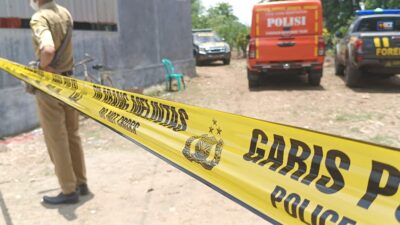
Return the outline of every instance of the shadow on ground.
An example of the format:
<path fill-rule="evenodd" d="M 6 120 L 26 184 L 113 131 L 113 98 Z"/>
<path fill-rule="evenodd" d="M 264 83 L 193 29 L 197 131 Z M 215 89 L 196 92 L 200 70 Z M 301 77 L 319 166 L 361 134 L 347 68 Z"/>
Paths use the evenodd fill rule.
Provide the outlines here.
<path fill-rule="evenodd" d="M 205 62 L 200 65 L 197 66 L 199 67 L 216 67 L 229 66 L 224 64 L 223 64 L 221 60 L 219 61 L 209 62 Z"/>
<path fill-rule="evenodd" d="M 89 195 L 85 196 L 80 196 L 79 202 L 76 204 L 71 204 L 67 205 L 67 204 L 56 205 L 52 205 L 46 204 L 42 202 L 41 204 L 44 208 L 49 209 L 58 209 L 59 214 L 63 216 L 66 220 L 71 221 L 75 220 L 78 218 L 76 214 L 76 210 L 87 202 L 94 198 L 94 194 L 90 193 Z"/>
<path fill-rule="evenodd" d="M 396 93 L 400 93 L 400 77 L 399 75 L 390 77 L 391 78 L 384 78 L 376 76 L 366 75 L 364 75 L 357 86 L 349 88 L 355 92 L 362 93 L 385 93 L 389 94 Z M 344 86 L 345 85 L 344 76 L 340 76 L 339 79 L 340 77 L 343 81 Z"/>
<path fill-rule="evenodd" d="M 259 82 L 260 87 L 251 88 L 250 90 L 254 92 L 265 91 L 276 91 L 285 90 L 289 91 L 296 90 L 319 91 L 323 91 L 326 89 L 322 86 L 313 86 L 308 83 L 307 79 L 307 75 L 300 76 L 286 75 L 274 75 L 276 76 L 272 76 L 262 77 Z"/>
<path fill-rule="evenodd" d="M 2 195 L 2 194 L 0 190 L 0 206 L 1 212 L 4 218 L 5 224 L 8 225 L 13 225 L 13 224 L 10 214 L 9 215 L 8 209 Z"/>

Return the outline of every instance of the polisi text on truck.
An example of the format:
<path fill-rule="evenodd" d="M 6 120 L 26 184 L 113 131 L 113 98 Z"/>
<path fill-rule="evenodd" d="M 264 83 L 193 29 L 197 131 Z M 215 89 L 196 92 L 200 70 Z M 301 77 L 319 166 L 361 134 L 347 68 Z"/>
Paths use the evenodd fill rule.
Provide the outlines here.
<path fill-rule="evenodd" d="M 302 26 L 306 26 L 306 16 L 298 16 L 294 17 L 286 17 L 272 18 L 268 18 L 267 20 L 267 24 L 268 28 L 275 27 L 283 27 Z"/>

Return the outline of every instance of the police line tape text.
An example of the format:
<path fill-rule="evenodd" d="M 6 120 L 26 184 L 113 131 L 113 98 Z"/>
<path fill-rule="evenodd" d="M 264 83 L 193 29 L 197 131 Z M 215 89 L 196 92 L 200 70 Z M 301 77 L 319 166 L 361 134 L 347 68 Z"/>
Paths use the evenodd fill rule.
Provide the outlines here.
<path fill-rule="evenodd" d="M 287 214 L 294 218 L 299 219 L 304 223 L 310 225 L 316 225 L 318 224 L 323 225 L 328 220 L 334 224 L 343 225 L 353 225 L 357 224 L 356 221 L 345 216 L 344 215 L 339 222 L 340 215 L 335 210 L 329 209 L 324 209 L 324 207 L 318 204 L 314 207 L 310 206 L 311 201 L 305 198 L 303 199 L 299 194 L 293 193 L 289 193 L 282 187 L 276 186 L 270 197 L 272 205 L 276 208 L 278 208 L 277 203 L 283 203 L 283 207 Z M 310 218 L 306 218 L 306 211 L 312 212 Z"/>
<path fill-rule="evenodd" d="M 147 99 L 143 97 L 137 96 L 133 94 L 128 94 L 124 92 L 95 85 L 93 85 L 94 94 L 94 98 L 113 107 L 123 110 L 145 119 L 156 123 L 173 130 L 174 131 L 185 131 L 187 128 L 187 121 L 189 117 L 187 113 L 184 109 L 181 109 L 152 100 Z"/>
<path fill-rule="evenodd" d="M 335 194 L 345 187 L 346 183 L 342 173 L 350 170 L 351 164 L 351 160 L 349 156 L 342 151 L 333 149 L 324 151 L 322 146 L 313 145 L 313 152 L 307 143 L 294 139 L 290 139 L 290 148 L 287 147 L 284 137 L 276 134 L 273 135 L 273 142 L 268 155 L 265 160 L 266 150 L 259 147 L 261 144 L 266 145 L 269 141 L 266 133 L 258 129 L 254 129 L 252 135 L 248 153 L 243 155 L 244 160 L 263 166 L 270 163 L 269 169 L 280 174 L 285 176 L 292 171 L 290 178 L 298 182 L 302 176 L 301 184 L 309 185 L 316 180 L 315 185 L 320 192 L 326 194 Z M 378 196 L 394 196 L 399 191 L 400 179 L 400 171 L 394 166 L 372 160 L 372 167 L 365 193 L 356 205 L 367 210 Z M 326 169 L 330 176 L 320 175 L 321 164 L 325 164 Z M 400 204 L 393 214 L 400 223 Z M 285 165 L 284 155 L 287 155 L 286 165 Z M 289 149 L 288 153 L 284 152 Z"/>
<path fill-rule="evenodd" d="M 136 134 L 137 130 L 140 126 L 140 123 L 135 121 L 135 120 L 122 116 L 116 112 L 113 111 L 104 107 L 99 111 L 99 117 L 106 120 L 111 123 L 115 124 L 128 131 L 132 133 Z"/>

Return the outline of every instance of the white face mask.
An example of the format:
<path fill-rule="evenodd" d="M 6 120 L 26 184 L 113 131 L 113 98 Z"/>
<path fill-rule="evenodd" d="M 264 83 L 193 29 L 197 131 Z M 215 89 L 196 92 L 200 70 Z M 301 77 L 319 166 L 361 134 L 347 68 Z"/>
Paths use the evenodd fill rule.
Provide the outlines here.
<path fill-rule="evenodd" d="M 39 7 L 38 2 L 34 2 L 33 0 L 30 0 L 30 4 L 31 8 L 35 11 L 38 11 L 39 9 Z"/>

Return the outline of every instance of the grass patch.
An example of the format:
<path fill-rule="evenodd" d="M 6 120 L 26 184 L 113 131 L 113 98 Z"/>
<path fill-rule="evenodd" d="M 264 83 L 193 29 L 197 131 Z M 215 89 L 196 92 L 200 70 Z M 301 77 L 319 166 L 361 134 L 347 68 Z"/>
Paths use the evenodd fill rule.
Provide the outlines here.
<path fill-rule="evenodd" d="M 390 146 L 393 146 L 394 145 L 394 141 L 392 137 L 387 136 L 383 135 L 377 135 L 369 140 L 374 143 Z"/>
<path fill-rule="evenodd" d="M 355 114 L 347 113 L 343 113 L 336 115 L 335 120 L 339 122 L 346 122 L 350 121 L 354 122 L 370 120 L 378 120 L 378 121 L 384 118 L 384 115 L 380 113 L 372 112 L 365 112 L 361 113 L 357 113 Z"/>
<path fill-rule="evenodd" d="M 352 127 L 350 130 L 351 132 L 356 133 L 361 133 L 360 128 L 356 127 Z"/>
<path fill-rule="evenodd" d="M 143 94 L 147 96 L 156 97 L 160 96 L 166 92 L 165 87 L 165 85 L 154 85 L 156 86 L 152 86 L 144 90 L 143 89 Z"/>
<path fill-rule="evenodd" d="M 333 49 L 327 49 L 326 52 L 326 56 L 330 56 L 331 57 L 335 56 L 335 53 Z"/>

